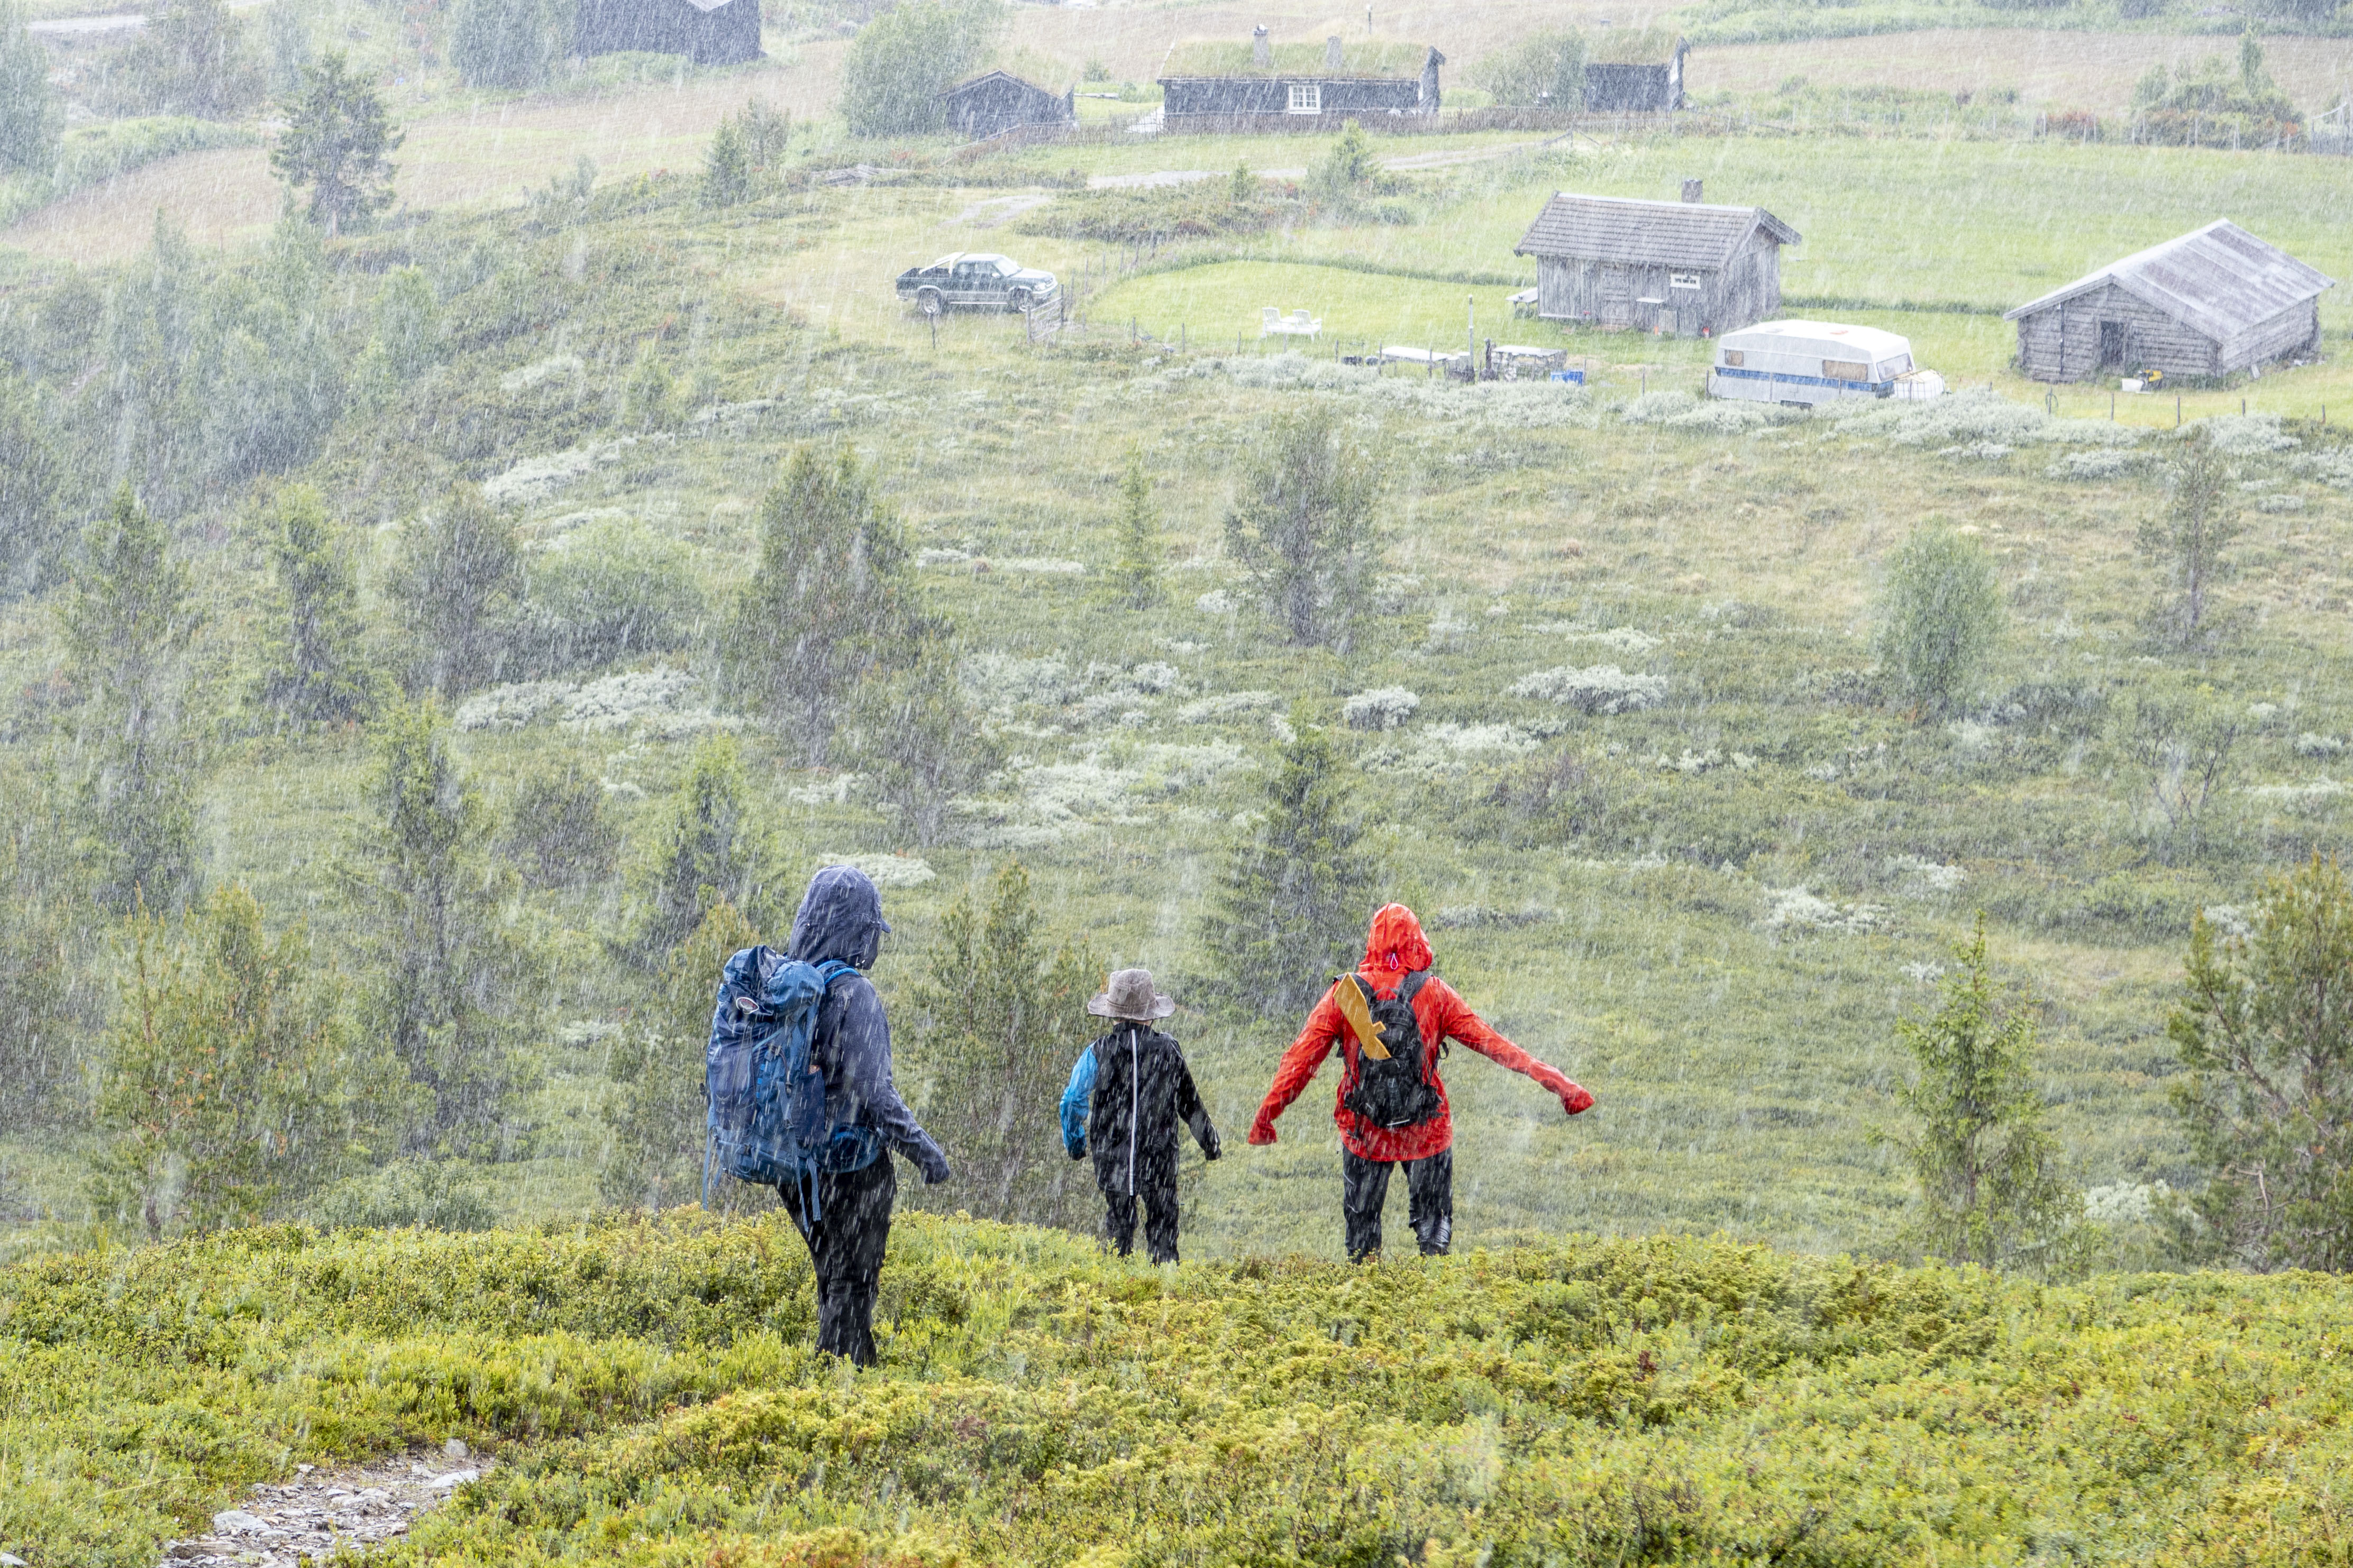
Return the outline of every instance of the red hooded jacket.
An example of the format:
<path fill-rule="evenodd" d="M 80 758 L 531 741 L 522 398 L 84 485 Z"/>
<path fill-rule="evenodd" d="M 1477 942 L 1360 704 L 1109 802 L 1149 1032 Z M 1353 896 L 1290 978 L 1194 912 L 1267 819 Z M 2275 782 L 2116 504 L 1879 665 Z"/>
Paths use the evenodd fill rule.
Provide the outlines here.
<path fill-rule="evenodd" d="M 1340 1046 L 1344 1063 L 1334 1115 L 1346 1150 L 1364 1159 L 1385 1162 L 1414 1161 L 1444 1152 L 1451 1145 L 1451 1111 L 1437 1064 L 1440 1043 L 1449 1037 L 1534 1080 L 1559 1098 L 1567 1114 L 1576 1115 L 1594 1104 L 1593 1097 L 1558 1071 L 1536 1060 L 1487 1026 L 1445 982 L 1432 975 L 1416 993 L 1411 1003 L 1425 1051 L 1425 1069 L 1440 1098 L 1440 1110 L 1430 1121 L 1405 1128 L 1383 1129 L 1366 1124 L 1342 1103 L 1358 1071 L 1358 1047 L 1333 993 L 1327 991 L 1282 1058 L 1248 1139 L 1252 1145 L 1275 1142 L 1274 1121 L 1298 1098 L 1335 1047 Z M 1396 996 L 1408 974 L 1430 967 L 1434 956 L 1411 910 L 1389 903 L 1374 916 L 1363 962 L 1356 972 L 1384 998 Z"/>

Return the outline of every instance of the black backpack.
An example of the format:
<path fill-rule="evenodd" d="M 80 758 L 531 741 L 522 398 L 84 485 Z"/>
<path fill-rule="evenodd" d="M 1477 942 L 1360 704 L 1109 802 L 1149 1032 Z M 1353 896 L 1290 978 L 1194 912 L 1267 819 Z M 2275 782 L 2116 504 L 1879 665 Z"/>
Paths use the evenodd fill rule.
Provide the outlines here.
<path fill-rule="evenodd" d="M 1402 1128 L 1429 1121 L 1438 1115 L 1441 1103 L 1438 1089 L 1428 1079 L 1425 1048 L 1411 1003 L 1430 974 L 1427 969 L 1407 975 L 1396 997 L 1382 999 L 1361 976 L 1351 974 L 1335 980 L 1335 987 L 1350 987 L 1361 997 L 1379 1048 L 1386 1050 L 1386 1058 L 1376 1056 L 1353 1017 L 1349 1026 L 1357 1042 L 1356 1079 L 1341 1098 L 1343 1105 L 1365 1122 L 1380 1129 Z M 1338 996 L 1345 1015 L 1354 1012 L 1345 994 Z"/>

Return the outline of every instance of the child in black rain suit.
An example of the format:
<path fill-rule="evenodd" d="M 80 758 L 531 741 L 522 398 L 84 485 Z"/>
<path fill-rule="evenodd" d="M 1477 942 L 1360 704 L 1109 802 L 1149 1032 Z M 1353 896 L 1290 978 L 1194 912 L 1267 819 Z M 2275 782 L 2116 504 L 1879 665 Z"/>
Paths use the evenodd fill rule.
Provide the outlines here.
<path fill-rule="evenodd" d="M 1087 1003 L 1088 1013 L 1114 1020 L 1117 1026 L 1081 1054 L 1060 1105 L 1065 1146 L 1074 1161 L 1092 1152 L 1097 1183 L 1106 1200 L 1105 1239 L 1124 1257 L 1132 1252 L 1139 1197 L 1146 1209 L 1145 1226 L 1149 1257 L 1155 1264 L 1177 1262 L 1178 1215 L 1176 1190 L 1177 1124 L 1188 1125 L 1207 1160 L 1218 1160 L 1221 1146 L 1176 1039 L 1149 1026 L 1174 1012 L 1174 1000 L 1156 992 L 1149 971 L 1130 968 L 1110 975 L 1105 991 Z"/>

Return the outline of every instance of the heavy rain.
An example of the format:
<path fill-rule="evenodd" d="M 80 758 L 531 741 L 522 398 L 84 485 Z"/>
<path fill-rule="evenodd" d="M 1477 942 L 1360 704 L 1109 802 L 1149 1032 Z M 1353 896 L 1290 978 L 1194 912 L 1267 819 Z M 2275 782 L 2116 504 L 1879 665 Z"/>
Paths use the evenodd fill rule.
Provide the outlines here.
<path fill-rule="evenodd" d="M 1422 0 L 1400 7 L 1071 0 L 0 0 L 0 1568 L 580 1563 L 691 1565 L 2320 1563 L 2342 1556 L 2353 1497 L 2353 7 L 2327 0 Z"/>

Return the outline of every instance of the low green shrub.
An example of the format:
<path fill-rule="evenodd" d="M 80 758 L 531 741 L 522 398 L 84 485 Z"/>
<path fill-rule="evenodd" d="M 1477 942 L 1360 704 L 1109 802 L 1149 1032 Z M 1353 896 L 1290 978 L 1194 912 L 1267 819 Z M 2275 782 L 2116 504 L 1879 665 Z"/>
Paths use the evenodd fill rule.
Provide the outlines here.
<path fill-rule="evenodd" d="M 501 1462 L 385 1553 L 389 1563 L 1386 1563 L 2019 1561 L 2052 1556 L 2200 1563 L 2327 1561 L 2353 1486 L 2343 1424 L 2352 1286 L 2325 1276 L 2116 1276 L 2062 1289 L 1979 1273 L 1800 1257 L 1719 1239 L 1583 1239 L 1366 1268 L 1266 1258 L 1164 1272 L 1112 1261 L 1063 1234 L 913 1215 L 897 1223 L 878 1317 L 882 1366 L 856 1374 L 804 1349 L 812 1317 L 806 1252 L 782 1215 L 733 1223 L 681 1212 L 480 1235 L 257 1228 L 143 1251 L 51 1256 L 0 1272 L 0 1544 L 37 1563 L 142 1564 L 250 1482 L 311 1462 L 465 1438 Z"/>

